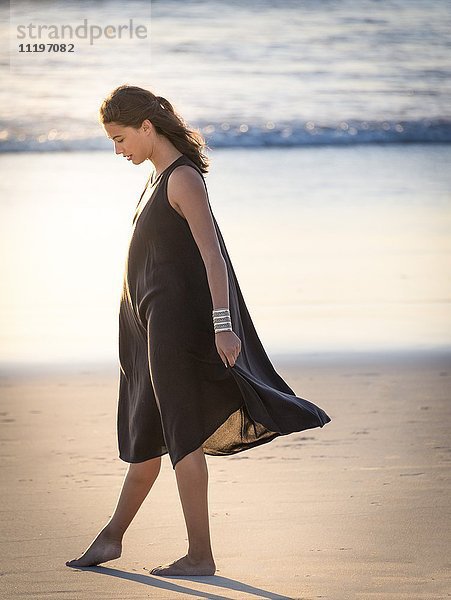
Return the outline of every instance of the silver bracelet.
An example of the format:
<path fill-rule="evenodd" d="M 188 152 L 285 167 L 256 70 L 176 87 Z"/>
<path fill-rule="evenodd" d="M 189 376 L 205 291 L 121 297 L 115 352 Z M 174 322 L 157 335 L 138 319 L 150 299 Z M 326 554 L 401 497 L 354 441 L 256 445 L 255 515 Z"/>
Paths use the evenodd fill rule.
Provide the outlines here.
<path fill-rule="evenodd" d="M 214 332 L 217 333 L 221 331 L 232 331 L 232 327 L 230 315 L 230 312 L 228 308 L 223 308 L 219 309 L 214 309 L 212 312 L 213 316 Z"/>

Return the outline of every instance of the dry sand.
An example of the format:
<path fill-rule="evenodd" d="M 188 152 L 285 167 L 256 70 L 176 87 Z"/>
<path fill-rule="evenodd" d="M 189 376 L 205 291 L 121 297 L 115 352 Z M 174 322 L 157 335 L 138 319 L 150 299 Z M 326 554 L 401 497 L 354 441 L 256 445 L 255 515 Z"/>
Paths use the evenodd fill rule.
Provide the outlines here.
<path fill-rule="evenodd" d="M 210 477 L 209 497 L 212 540 L 218 571 L 214 577 L 164 578 L 150 575 L 148 570 L 185 554 L 187 537 L 173 469 L 166 454 L 159 478 L 126 535 L 123 556 L 101 567 L 76 571 L 65 566 L 65 561 L 79 555 L 112 513 L 127 465 L 118 459 L 115 432 L 117 373 L 96 368 L 30 375 L 4 374 L 1 379 L 1 598 L 77 599 L 282 599 L 441 599 L 451 596 L 449 573 L 449 528 L 450 408 L 451 355 L 429 353 L 421 355 L 316 356 L 272 362 L 297 393 L 323 407 L 333 420 L 323 428 L 282 436 L 267 444 L 230 457 L 207 457 Z"/>

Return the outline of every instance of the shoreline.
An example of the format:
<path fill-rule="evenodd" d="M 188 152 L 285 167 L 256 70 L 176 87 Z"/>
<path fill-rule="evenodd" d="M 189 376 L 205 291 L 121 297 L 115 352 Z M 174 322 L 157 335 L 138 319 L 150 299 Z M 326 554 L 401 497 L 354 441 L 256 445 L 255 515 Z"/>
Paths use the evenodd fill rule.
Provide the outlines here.
<path fill-rule="evenodd" d="M 411 348 L 388 349 L 353 351 L 346 350 L 340 351 L 331 351 L 291 352 L 277 353 L 267 352 L 270 360 L 276 368 L 295 368 L 305 364 L 311 367 L 322 367 L 359 366 L 366 363 L 377 364 L 385 364 L 389 361 L 392 363 L 408 365 L 425 364 L 432 365 L 436 362 L 451 364 L 451 346 L 444 346 L 427 349 Z M 54 363 L 47 362 L 39 363 L 29 363 L 7 362 L 0 363 L 0 379 L 12 379 L 16 377 L 45 377 L 55 375 L 75 375 L 88 372 L 109 375 L 114 375 L 119 369 L 119 361 L 111 361 L 81 361 Z"/>

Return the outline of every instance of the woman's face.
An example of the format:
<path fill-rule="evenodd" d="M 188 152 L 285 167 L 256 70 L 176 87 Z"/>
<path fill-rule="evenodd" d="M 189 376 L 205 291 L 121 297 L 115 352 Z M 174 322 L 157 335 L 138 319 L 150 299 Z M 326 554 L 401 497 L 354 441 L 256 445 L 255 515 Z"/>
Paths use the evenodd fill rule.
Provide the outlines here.
<path fill-rule="evenodd" d="M 150 125 L 145 121 L 139 129 L 133 127 L 120 125 L 116 123 L 109 123 L 103 125 L 108 138 L 113 140 L 116 154 L 121 154 L 135 164 L 140 164 L 150 156 L 152 147 Z"/>

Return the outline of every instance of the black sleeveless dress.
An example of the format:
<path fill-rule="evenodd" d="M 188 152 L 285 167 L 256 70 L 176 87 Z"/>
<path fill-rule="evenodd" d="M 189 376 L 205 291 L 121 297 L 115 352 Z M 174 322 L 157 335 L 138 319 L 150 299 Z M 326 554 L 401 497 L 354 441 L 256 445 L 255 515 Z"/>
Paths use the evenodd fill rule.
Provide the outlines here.
<path fill-rule="evenodd" d="M 119 316 L 119 360 L 120 364 L 117 421 L 119 458 L 129 463 L 137 463 L 168 453 L 173 467 L 186 455 L 201 446 L 207 455 L 231 455 L 268 442 L 281 435 L 323 426 L 331 420 L 323 410 L 307 400 L 297 396 L 275 370 L 260 341 L 249 314 L 217 222 L 213 219 L 222 254 L 227 266 L 229 290 L 229 306 L 233 330 L 241 341 L 241 351 L 233 367 L 225 366 L 216 350 L 212 314 L 213 306 L 203 259 L 186 220 L 167 201 L 167 183 L 170 175 L 179 165 L 190 165 L 200 173 L 204 182 L 203 174 L 193 161 L 183 154 L 159 174 L 149 200 L 140 207 L 145 190 L 140 198 L 134 218 L 125 269 Z"/>

